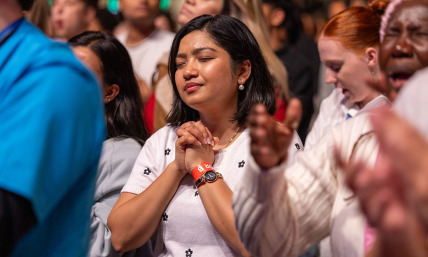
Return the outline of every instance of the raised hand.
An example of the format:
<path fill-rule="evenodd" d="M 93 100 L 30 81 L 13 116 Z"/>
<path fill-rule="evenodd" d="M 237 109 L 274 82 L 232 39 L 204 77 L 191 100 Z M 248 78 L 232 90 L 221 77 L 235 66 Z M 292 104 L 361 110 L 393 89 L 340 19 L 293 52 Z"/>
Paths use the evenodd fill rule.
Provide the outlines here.
<path fill-rule="evenodd" d="M 294 135 L 294 131 L 298 126 L 301 116 L 301 105 L 300 101 L 296 99 L 292 99 L 288 105 L 286 118 L 284 124 L 278 123 L 266 110 L 265 106 L 260 104 L 255 106 L 247 119 L 250 127 L 251 145 L 251 152 L 255 160 L 261 168 L 266 169 L 271 168 L 286 160 L 287 158 L 288 148 Z"/>
<path fill-rule="evenodd" d="M 381 150 L 394 168 L 398 175 L 400 180 L 405 181 L 405 189 L 410 198 L 411 204 L 415 206 L 421 219 L 424 224 L 426 230 L 428 231 L 428 188 L 427 184 L 428 178 L 428 144 L 424 137 L 414 128 L 391 110 L 381 110 L 371 118 L 372 124 L 379 141 Z"/>
<path fill-rule="evenodd" d="M 428 256 L 428 249 L 426 243 L 426 231 L 424 231 L 417 213 L 417 207 L 411 203 L 410 199 L 405 186 L 389 154 L 382 154 L 378 159 L 374 168 L 369 168 L 362 162 L 347 162 L 336 152 L 336 159 L 339 166 L 344 170 L 346 182 L 358 197 L 360 205 L 370 225 L 376 228 L 376 241 L 366 257 L 373 257 L 390 256 L 388 257 L 403 256 L 425 257 Z"/>

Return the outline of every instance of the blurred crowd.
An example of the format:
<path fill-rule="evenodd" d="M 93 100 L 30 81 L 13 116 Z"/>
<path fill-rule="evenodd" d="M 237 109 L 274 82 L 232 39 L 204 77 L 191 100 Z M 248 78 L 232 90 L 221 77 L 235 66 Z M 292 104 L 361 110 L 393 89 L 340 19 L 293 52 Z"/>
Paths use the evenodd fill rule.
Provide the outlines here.
<path fill-rule="evenodd" d="M 428 89 L 424 87 L 428 73 L 428 0 L 172 0 L 119 0 L 117 11 L 102 0 L 0 0 L 0 133 L 4 139 L 0 145 L 0 256 L 266 256 L 333 257 L 428 256 L 428 120 L 424 113 Z"/>

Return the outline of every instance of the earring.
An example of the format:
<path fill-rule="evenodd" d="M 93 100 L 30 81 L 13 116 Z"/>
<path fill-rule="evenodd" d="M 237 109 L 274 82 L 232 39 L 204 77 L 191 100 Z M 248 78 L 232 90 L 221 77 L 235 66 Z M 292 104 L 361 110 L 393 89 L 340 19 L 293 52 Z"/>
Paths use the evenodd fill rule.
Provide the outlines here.
<path fill-rule="evenodd" d="M 105 98 L 105 101 L 110 102 L 110 98 Z"/>
<path fill-rule="evenodd" d="M 244 91 L 244 85 L 242 84 L 241 83 L 238 87 L 238 89 L 242 91 L 243 89 Z"/>

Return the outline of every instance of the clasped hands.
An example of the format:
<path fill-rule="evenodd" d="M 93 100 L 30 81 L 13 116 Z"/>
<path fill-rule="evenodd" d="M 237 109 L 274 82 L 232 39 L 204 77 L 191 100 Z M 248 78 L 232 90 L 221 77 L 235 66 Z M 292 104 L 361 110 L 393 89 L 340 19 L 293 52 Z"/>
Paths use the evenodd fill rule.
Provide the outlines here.
<path fill-rule="evenodd" d="M 175 161 L 179 172 L 181 172 L 184 174 L 191 173 L 192 169 L 202 162 L 207 162 L 213 165 L 214 159 L 214 152 L 213 148 L 218 141 L 218 138 L 213 136 L 211 133 L 200 121 L 196 122 L 191 121 L 183 124 L 177 129 L 177 138 L 175 147 L 176 147 Z"/>
<path fill-rule="evenodd" d="M 251 152 L 255 160 L 260 167 L 264 169 L 268 169 L 273 167 L 286 160 L 288 152 L 288 148 L 293 138 L 295 129 L 297 129 L 301 116 L 301 102 L 297 99 L 292 99 L 288 104 L 286 120 L 282 123 L 277 122 L 266 110 L 265 106 L 261 104 L 254 106 L 247 119 L 248 124 L 250 128 L 251 146 Z M 209 130 L 199 121 L 197 122 L 188 122 L 180 126 L 177 131 L 176 152 L 175 162 L 180 172 L 190 172 L 196 166 L 204 161 L 212 164 L 214 160 L 214 153 L 213 148 L 219 139 L 213 136 Z"/>

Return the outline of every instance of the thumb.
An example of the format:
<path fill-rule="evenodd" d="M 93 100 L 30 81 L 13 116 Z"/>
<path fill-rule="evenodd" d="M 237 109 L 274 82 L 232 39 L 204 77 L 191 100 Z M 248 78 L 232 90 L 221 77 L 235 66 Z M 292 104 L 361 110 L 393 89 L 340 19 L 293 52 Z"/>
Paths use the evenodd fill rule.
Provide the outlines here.
<path fill-rule="evenodd" d="M 286 117 L 283 124 L 290 128 L 295 130 L 298 128 L 302 115 L 302 108 L 300 100 L 296 98 L 292 98 L 289 103 L 287 107 Z"/>

